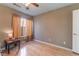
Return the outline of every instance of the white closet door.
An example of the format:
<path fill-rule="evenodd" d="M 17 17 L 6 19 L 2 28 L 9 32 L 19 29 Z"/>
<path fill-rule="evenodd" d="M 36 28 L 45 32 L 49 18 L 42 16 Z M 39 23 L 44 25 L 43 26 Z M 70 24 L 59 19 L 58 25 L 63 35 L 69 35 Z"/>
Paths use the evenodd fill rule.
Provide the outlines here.
<path fill-rule="evenodd" d="M 73 40 L 72 45 L 73 46 L 72 49 L 73 51 L 79 53 L 79 10 L 75 10 L 74 12 L 73 10 L 73 31 L 72 36 L 73 38 L 72 42 Z"/>

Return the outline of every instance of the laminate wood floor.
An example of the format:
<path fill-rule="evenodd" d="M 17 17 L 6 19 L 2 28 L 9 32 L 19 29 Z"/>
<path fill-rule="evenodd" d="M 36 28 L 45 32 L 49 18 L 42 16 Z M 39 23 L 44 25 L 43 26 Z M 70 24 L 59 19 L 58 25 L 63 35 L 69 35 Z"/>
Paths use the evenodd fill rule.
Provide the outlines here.
<path fill-rule="evenodd" d="M 10 53 L 10 54 L 5 53 L 7 52 L 3 53 L 3 56 L 77 56 L 79 55 L 72 52 L 73 51 L 68 51 L 63 49 L 52 46 L 47 45 L 39 42 L 33 41 L 29 41 L 31 42 L 22 43 L 21 46 L 20 50 L 18 50 L 17 46 L 16 49 L 11 50 Z"/>

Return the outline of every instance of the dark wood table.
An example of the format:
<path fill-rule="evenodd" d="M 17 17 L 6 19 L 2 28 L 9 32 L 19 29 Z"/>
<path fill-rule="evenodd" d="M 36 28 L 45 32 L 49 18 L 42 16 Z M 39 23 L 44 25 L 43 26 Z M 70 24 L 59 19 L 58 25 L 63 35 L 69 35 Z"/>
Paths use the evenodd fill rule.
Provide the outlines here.
<path fill-rule="evenodd" d="M 9 55 L 10 52 L 10 48 L 11 50 L 10 46 L 13 45 L 17 45 L 19 48 L 20 50 L 20 40 L 18 39 L 14 39 L 16 40 L 7 40 L 3 41 L 5 42 L 5 48 L 7 51 Z"/>

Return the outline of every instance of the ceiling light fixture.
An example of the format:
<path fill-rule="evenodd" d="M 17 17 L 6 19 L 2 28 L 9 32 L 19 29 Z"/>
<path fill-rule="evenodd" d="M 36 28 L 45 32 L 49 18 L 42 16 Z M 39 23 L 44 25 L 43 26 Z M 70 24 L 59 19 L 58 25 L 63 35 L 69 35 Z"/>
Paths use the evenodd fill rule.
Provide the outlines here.
<path fill-rule="evenodd" d="M 26 7 L 30 5 L 28 4 L 30 4 L 34 2 L 34 0 L 29 0 L 28 3 L 24 3 L 24 4 Z"/>
<path fill-rule="evenodd" d="M 25 6 L 28 7 L 30 3 L 24 3 Z"/>

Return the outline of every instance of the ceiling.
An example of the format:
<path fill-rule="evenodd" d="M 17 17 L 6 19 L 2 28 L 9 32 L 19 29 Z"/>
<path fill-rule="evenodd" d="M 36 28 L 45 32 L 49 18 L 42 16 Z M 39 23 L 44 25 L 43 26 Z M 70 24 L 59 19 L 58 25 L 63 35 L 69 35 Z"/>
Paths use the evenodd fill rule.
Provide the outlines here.
<path fill-rule="evenodd" d="M 71 5 L 73 3 L 38 3 L 39 5 L 39 7 L 28 9 L 25 8 L 22 4 L 23 3 L 17 3 L 21 6 L 23 7 L 18 7 L 14 5 L 11 3 L 4 3 L 6 4 L 2 4 L 8 7 L 16 10 L 21 12 L 25 14 L 27 14 L 31 16 L 36 16 L 49 11 L 58 9 L 59 8 L 60 8 Z"/>

